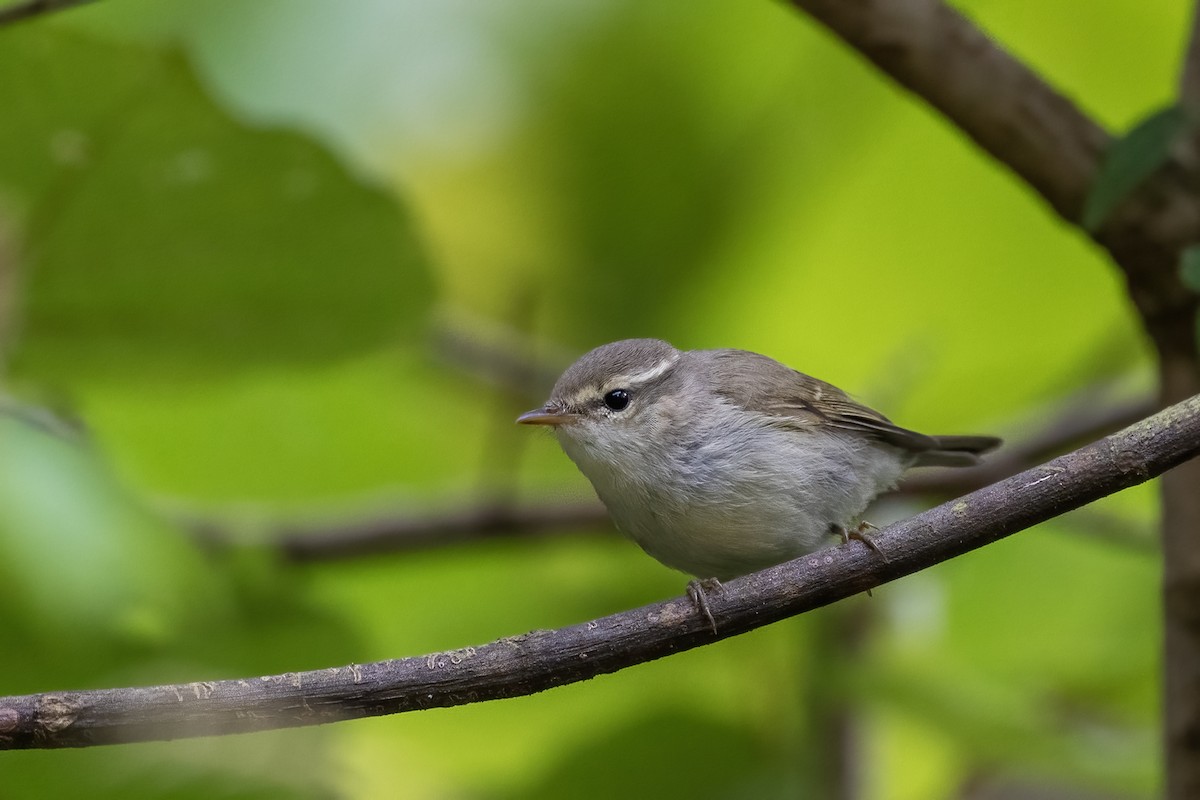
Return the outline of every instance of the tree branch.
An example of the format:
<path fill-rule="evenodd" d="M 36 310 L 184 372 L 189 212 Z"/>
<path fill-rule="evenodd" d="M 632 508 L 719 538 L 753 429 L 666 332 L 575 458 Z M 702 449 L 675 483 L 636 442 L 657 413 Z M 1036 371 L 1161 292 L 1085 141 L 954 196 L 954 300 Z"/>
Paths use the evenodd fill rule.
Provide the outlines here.
<path fill-rule="evenodd" d="M 1200 112 L 1200 3 L 1193 10 L 1192 23 L 1179 82 L 1179 100 L 1181 105 L 1193 113 Z"/>
<path fill-rule="evenodd" d="M 542 402 L 562 372 L 573 361 L 570 351 L 556 346 L 545 346 L 512 328 L 493 323 L 487 324 L 481 322 L 465 323 L 442 319 L 433 324 L 430 339 L 430 349 L 435 358 L 483 384 L 497 387 L 529 405 Z"/>
<path fill-rule="evenodd" d="M 31 19 L 49 13 L 63 10 L 88 3 L 95 2 L 95 0 L 27 0 L 22 2 L 0 8 L 0 27 Z"/>
<path fill-rule="evenodd" d="M 819 21 L 904 87 L 921 97 L 1037 190 L 1061 216 L 1076 222 L 1101 156 L 1110 141 L 1107 133 L 955 10 L 936 0 L 792 0 L 793 4 Z"/>
<path fill-rule="evenodd" d="M 938 0 L 791 0 L 793 5 L 811 15 L 908 90 L 925 100 L 1038 192 L 1067 221 L 1078 225 L 1084 203 L 1110 140 L 1108 133 L 960 14 Z M 1184 288 L 1175 272 L 1179 251 L 1200 238 L 1200 201 L 1193 189 L 1198 177 L 1171 161 L 1120 206 L 1094 238 L 1109 250 L 1127 277 L 1130 293 L 1157 345 L 1195 355 L 1192 323 L 1199 299 Z"/>
<path fill-rule="evenodd" d="M 73 747 L 253 731 L 307 725 L 525 695 L 579 681 L 733 636 L 847 597 L 962 554 L 1117 491 L 1145 481 L 1200 453 L 1200 394 L 1098 442 L 882 530 L 874 537 L 887 559 L 856 543 L 827 549 L 727 583 L 723 592 L 712 592 L 709 601 L 718 632 L 683 597 L 553 631 L 539 631 L 455 651 L 347 667 L 263 677 L 138 688 L 48 693 L 0 698 L 0 749 Z"/>
<path fill-rule="evenodd" d="M 272 534 L 270 540 L 290 560 L 301 562 L 372 555 L 380 553 L 421 549 L 497 537 L 553 534 L 566 530 L 607 526 L 609 517 L 603 506 L 596 501 L 518 506 L 499 503 L 487 503 L 465 506 L 454 512 L 415 516 L 390 515 L 376 518 L 330 524 L 282 527 Z M 218 532 L 208 538 L 227 541 L 227 535 Z"/>

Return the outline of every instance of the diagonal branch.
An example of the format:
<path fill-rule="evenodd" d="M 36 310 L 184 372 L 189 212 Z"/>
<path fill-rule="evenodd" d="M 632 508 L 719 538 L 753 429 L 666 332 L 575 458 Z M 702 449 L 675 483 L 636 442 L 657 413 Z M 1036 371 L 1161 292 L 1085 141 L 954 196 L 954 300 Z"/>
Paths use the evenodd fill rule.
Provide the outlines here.
<path fill-rule="evenodd" d="M 1078 221 L 1086 194 L 1110 137 L 1104 130 L 958 12 L 938 0 L 790 0 L 793 4 L 823 24 L 900 84 L 922 98 L 975 140 L 981 147 L 1035 188 L 1062 217 Z"/>
<path fill-rule="evenodd" d="M 815 18 L 904 87 L 929 103 L 985 150 L 1036 190 L 1067 222 L 1078 224 L 1086 197 L 1111 139 L 1106 131 L 958 12 L 938 0 L 790 0 L 792 4 Z M 1123 203 L 1096 236 L 1125 273 L 1131 295 L 1157 345 L 1179 352 L 1195 354 L 1192 322 L 1198 298 L 1184 289 L 1175 271 L 1180 250 L 1200 238 L 1200 199 L 1193 191 L 1197 177 L 1172 161 Z"/>
<path fill-rule="evenodd" d="M 717 634 L 685 598 L 676 599 L 553 631 L 538 631 L 456 651 L 346 667 L 239 680 L 227 680 L 140 688 L 61 692 L 0 698 L 0 749 L 77 747 L 293 727 L 525 695 L 604 674 L 730 637 L 850 596 L 985 545 L 1114 492 L 1145 481 L 1200 453 L 1200 394 L 1081 449 L 882 530 L 875 537 L 887 560 L 856 543 L 829 549 L 729 582 L 723 592 L 713 592 L 709 599 Z"/>

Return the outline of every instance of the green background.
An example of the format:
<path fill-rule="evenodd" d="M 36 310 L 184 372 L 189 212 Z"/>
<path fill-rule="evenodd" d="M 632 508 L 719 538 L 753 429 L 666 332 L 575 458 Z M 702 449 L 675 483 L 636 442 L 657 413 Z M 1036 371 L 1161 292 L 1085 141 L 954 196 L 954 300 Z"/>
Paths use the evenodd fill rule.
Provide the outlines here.
<path fill-rule="evenodd" d="M 372 512 L 423 514 L 479 501 L 556 502 L 590 497 L 590 489 L 550 438 L 511 424 L 548 390 L 543 380 L 497 387 L 446 354 L 451 336 L 556 365 L 616 337 L 661 336 L 681 346 L 755 349 L 841 386 L 905 425 L 935 433 L 992 432 L 1017 440 L 1050 425 L 1064 402 L 1102 406 L 1153 390 L 1151 357 L 1116 271 L 1093 245 L 951 127 L 802 15 L 777 2 L 610 0 L 571 4 L 171 0 L 113 0 L 0 31 L 0 381 L 0 694 L 235 677 L 441 651 L 576 622 L 682 593 L 685 580 L 614 535 L 499 540 L 298 567 L 253 544 L 278 520 L 321 520 Z M 825 797 L 839 749 L 870 799 L 954 798 L 988 787 L 1153 796 L 1158 785 L 1158 602 L 1154 489 L 1145 487 L 824 611 L 641 667 L 527 698 L 293 731 L 172 743 L 0 755 L 2 783 L 13 796 L 318 797 Z M 1060 4 L 978 1 L 962 10 L 1104 125 L 1118 132 L 1171 100 L 1188 15 L 1185 2 Z M 216 519 L 246 546 L 212 550 L 189 535 L 184 519 Z M 872 518 L 878 525 L 919 506 L 890 504 Z"/>

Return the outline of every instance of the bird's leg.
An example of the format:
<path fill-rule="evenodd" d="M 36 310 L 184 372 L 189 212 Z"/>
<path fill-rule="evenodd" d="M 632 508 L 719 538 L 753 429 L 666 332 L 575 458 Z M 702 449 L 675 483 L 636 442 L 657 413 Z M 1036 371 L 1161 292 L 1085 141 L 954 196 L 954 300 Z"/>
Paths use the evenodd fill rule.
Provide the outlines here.
<path fill-rule="evenodd" d="M 687 594 L 700 613 L 707 619 L 714 633 L 717 634 L 717 626 L 708 603 L 707 593 L 711 591 L 719 592 L 723 591 L 723 586 L 717 578 L 692 579 L 687 585 Z"/>

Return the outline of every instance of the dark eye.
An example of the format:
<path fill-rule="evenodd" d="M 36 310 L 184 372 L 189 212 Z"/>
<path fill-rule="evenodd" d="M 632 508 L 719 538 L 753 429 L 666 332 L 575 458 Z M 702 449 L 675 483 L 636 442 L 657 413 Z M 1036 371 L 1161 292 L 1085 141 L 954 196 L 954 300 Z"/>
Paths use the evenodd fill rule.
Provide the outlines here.
<path fill-rule="evenodd" d="M 623 389 L 615 389 L 605 394 L 603 398 L 604 403 L 610 410 L 619 411 L 625 409 L 629 403 L 631 398 L 629 392 Z"/>

